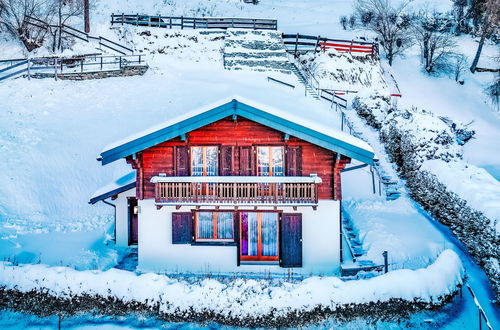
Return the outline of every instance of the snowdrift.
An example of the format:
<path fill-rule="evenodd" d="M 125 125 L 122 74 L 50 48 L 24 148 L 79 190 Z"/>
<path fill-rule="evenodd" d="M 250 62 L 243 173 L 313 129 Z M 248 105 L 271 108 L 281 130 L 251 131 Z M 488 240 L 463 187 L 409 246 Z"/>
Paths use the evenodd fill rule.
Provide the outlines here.
<path fill-rule="evenodd" d="M 6 262 L 0 263 L 0 301 L 7 305 L 11 295 L 18 297 L 12 306 L 0 306 L 4 308 L 20 308 L 19 295 L 25 294 L 21 300 L 30 299 L 30 305 L 36 309 L 42 299 L 45 309 L 54 313 L 66 303 L 71 307 L 66 312 L 82 312 L 85 304 L 75 303 L 86 297 L 91 297 L 97 301 L 92 310 L 99 305 L 99 301 L 113 301 L 120 305 L 140 306 L 144 312 L 154 312 L 165 318 L 196 319 L 211 319 L 230 324 L 253 320 L 260 324 L 258 320 L 285 320 L 289 317 L 320 310 L 332 314 L 357 307 L 396 303 L 428 308 L 442 305 L 448 297 L 454 294 L 462 283 L 464 273 L 459 257 L 452 250 L 444 250 L 434 263 L 425 268 L 414 270 L 397 270 L 375 278 L 353 281 L 343 281 L 335 277 L 312 277 L 297 283 L 272 284 L 266 280 L 240 279 L 223 281 L 207 278 L 195 283 L 191 283 L 163 275 L 149 273 L 138 275 L 132 272 L 115 269 L 104 271 L 79 271 L 65 267 L 49 267 L 45 265 L 28 265 L 16 266 Z"/>

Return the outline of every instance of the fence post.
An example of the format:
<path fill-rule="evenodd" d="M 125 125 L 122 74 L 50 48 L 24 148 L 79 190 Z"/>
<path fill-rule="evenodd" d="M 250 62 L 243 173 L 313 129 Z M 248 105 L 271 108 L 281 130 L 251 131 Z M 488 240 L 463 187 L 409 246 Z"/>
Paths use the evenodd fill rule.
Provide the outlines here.
<path fill-rule="evenodd" d="M 139 55 L 139 65 L 141 62 L 141 55 Z"/>
<path fill-rule="evenodd" d="M 119 68 L 121 71 L 122 67 L 122 58 L 123 57 L 119 56 Z"/>
<path fill-rule="evenodd" d="M 349 51 L 350 54 L 352 54 L 352 52 L 353 40 L 351 40 Z"/>
<path fill-rule="evenodd" d="M 57 63 L 57 58 L 55 58 L 54 61 L 55 77 L 54 75 L 56 82 L 57 80 L 57 66 L 58 68 Z"/>
<path fill-rule="evenodd" d="M 31 72 L 30 65 L 31 61 L 28 57 L 27 64 L 28 80 L 29 80 L 31 79 L 30 74 L 30 70 Z"/>
<path fill-rule="evenodd" d="M 388 271 L 388 252 L 386 251 L 383 252 L 384 262 L 384 273 L 387 273 Z"/>
<path fill-rule="evenodd" d="M 256 19 L 253 19 L 253 30 L 256 30 Z"/>
<path fill-rule="evenodd" d="M 197 17 L 193 18 L 193 29 L 196 29 L 196 18 Z"/>
<path fill-rule="evenodd" d="M 172 17 L 169 17 L 169 21 L 170 29 L 172 29 Z"/>
<path fill-rule="evenodd" d="M 234 28 L 234 18 L 231 18 L 231 27 Z"/>
<path fill-rule="evenodd" d="M 184 25 L 184 18 L 185 17 L 181 16 L 181 29 L 183 29 Z"/>
<path fill-rule="evenodd" d="M 136 26 L 138 26 L 139 18 L 139 16 L 137 12 L 136 14 Z"/>
<path fill-rule="evenodd" d="M 81 72 L 83 72 L 83 63 L 84 59 L 82 57 L 81 62 L 81 66 L 80 64 L 81 68 Z"/>
<path fill-rule="evenodd" d="M 345 118 L 344 117 L 345 115 L 343 111 L 341 111 L 341 131 L 343 131 L 344 126 L 344 122 Z"/>
<path fill-rule="evenodd" d="M 100 68 L 102 72 L 103 66 L 103 58 L 101 55 L 100 60 Z"/>
<path fill-rule="evenodd" d="M 151 27 L 151 16 L 148 16 L 148 27 Z"/>
<path fill-rule="evenodd" d="M 320 35 L 318 35 L 314 51 L 316 53 L 317 52 L 317 48 L 319 44 L 320 39 Z"/>
<path fill-rule="evenodd" d="M 122 23 L 122 27 L 124 24 L 124 13 L 122 13 L 122 17 L 121 21 Z"/>
<path fill-rule="evenodd" d="M 111 16 L 111 24 L 113 27 L 114 19 L 114 13 L 112 13 Z"/>

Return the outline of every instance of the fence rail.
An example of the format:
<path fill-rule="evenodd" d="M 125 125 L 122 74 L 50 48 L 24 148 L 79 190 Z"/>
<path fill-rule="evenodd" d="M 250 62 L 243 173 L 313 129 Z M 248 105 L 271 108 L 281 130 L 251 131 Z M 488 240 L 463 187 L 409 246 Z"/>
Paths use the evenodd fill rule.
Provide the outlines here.
<path fill-rule="evenodd" d="M 133 15 L 121 13 L 123 14 L 111 14 L 111 24 L 129 24 L 137 26 L 144 26 L 166 28 L 178 28 L 182 29 L 186 28 L 193 29 L 222 29 L 235 28 L 242 29 L 265 30 L 277 30 L 277 20 L 273 19 L 239 18 L 194 17 L 174 16 L 164 16 L 160 15 L 152 16 L 148 15 L 132 14 Z"/>
<path fill-rule="evenodd" d="M 296 33 L 298 34 L 281 34 L 287 51 L 296 55 L 311 52 L 325 51 L 329 49 L 334 49 L 340 52 L 355 53 L 376 56 L 378 56 L 378 44 L 371 42 L 350 40 L 332 39 L 319 36 L 303 35 Z"/>
<path fill-rule="evenodd" d="M 86 55 L 77 57 L 65 58 L 59 58 L 55 57 L 7 60 L 1 60 L 0 65 L 3 63 L 9 63 L 10 65 L 0 69 L 0 81 L 4 80 L 8 78 L 25 74 L 30 78 L 38 73 L 53 74 L 56 79 L 59 74 L 107 71 L 121 69 L 127 66 L 145 63 L 142 55 L 128 55 L 124 56 L 120 55 L 114 56 Z"/>

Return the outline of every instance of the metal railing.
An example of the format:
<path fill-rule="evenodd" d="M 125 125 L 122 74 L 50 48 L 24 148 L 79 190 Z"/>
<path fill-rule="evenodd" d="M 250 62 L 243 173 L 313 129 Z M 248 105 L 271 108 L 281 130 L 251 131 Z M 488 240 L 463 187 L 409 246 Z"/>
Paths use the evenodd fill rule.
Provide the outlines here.
<path fill-rule="evenodd" d="M 316 205 L 318 201 L 317 187 L 320 182 L 319 177 L 155 177 L 151 180 L 155 185 L 155 200 L 157 204 L 221 204 L 246 205 L 260 204 L 281 205 Z"/>
<path fill-rule="evenodd" d="M 113 14 L 111 16 L 111 24 L 129 24 L 137 26 L 142 26 L 166 28 L 170 29 L 175 28 L 186 29 L 184 28 L 195 29 L 222 29 L 235 28 L 242 29 L 265 30 L 277 30 L 277 20 L 273 19 L 238 18 L 195 17 L 172 16 L 129 14 Z"/>
<path fill-rule="evenodd" d="M 76 73 L 106 71 L 120 69 L 128 66 L 145 64 L 144 60 L 142 55 L 111 56 L 89 55 L 84 56 L 80 56 L 68 58 L 36 58 L 26 59 L 4 60 L 0 61 L 0 66 L 4 63 L 9 63 L 9 65 L 0 69 L 0 81 L 4 80 L 8 78 L 25 74 L 28 79 L 35 77 L 40 74 L 49 75 L 53 75 L 56 80 L 58 75 Z"/>
<path fill-rule="evenodd" d="M 64 24 L 60 25 L 62 26 L 50 24 L 46 22 L 30 16 L 26 16 L 26 23 L 32 25 L 45 29 L 58 29 L 60 32 L 71 36 L 86 42 L 90 42 L 90 40 L 97 40 L 100 47 L 104 47 L 123 55 L 129 55 L 133 54 L 133 50 L 127 47 L 116 42 L 110 40 L 101 36 L 92 36 L 85 32 L 74 28 Z"/>

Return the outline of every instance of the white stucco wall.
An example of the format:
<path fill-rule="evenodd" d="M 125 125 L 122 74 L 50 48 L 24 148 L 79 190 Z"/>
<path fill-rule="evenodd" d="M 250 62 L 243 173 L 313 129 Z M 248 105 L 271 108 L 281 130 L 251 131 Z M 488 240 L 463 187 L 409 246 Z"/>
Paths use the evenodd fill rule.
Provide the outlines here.
<path fill-rule="evenodd" d="M 158 211 L 152 199 L 147 200 L 139 200 L 139 240 L 138 247 L 139 261 L 138 270 L 142 271 L 163 272 L 225 273 L 238 272 L 255 272 L 288 273 L 288 269 L 272 265 L 245 265 L 237 266 L 237 246 L 194 246 L 187 244 L 171 244 L 172 232 L 171 212 L 189 212 L 194 208 L 185 206 L 177 210 L 172 206 L 164 206 Z M 299 273 L 305 275 L 328 275 L 337 274 L 340 268 L 339 227 L 339 201 L 320 201 L 316 212 L 310 207 L 299 207 L 295 212 L 292 207 L 278 208 L 287 213 L 302 213 L 303 251 L 303 268 L 293 268 L 293 273 Z"/>
<path fill-rule="evenodd" d="M 116 240 L 116 245 L 121 247 L 128 246 L 129 236 L 128 211 L 128 204 L 127 197 L 135 197 L 135 188 L 131 189 L 126 191 L 119 194 L 117 199 L 115 200 L 116 210 L 116 222 L 115 226 Z"/>

